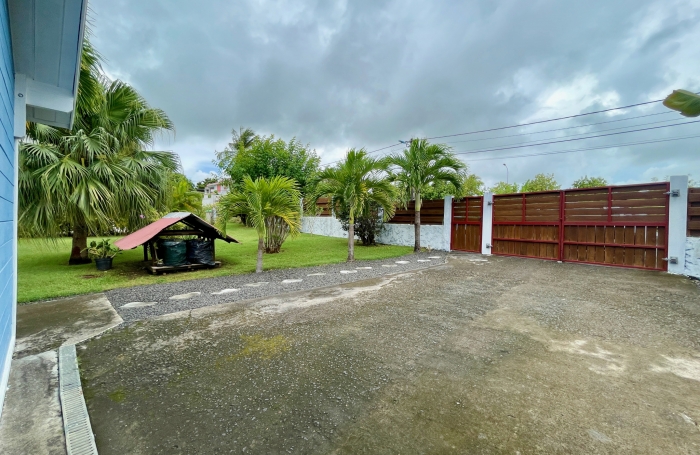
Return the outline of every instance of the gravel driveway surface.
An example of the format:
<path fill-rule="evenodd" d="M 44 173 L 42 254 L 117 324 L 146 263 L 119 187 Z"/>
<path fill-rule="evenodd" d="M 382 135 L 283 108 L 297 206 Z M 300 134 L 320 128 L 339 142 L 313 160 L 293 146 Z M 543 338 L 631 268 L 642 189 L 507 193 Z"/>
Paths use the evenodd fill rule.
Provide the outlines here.
<path fill-rule="evenodd" d="M 446 264 L 339 285 L 196 309 L 143 320 L 111 331 L 78 346 L 84 391 L 100 454 L 275 454 L 279 453 L 388 454 L 466 453 L 471 454 L 699 454 L 700 442 L 700 289 L 688 279 L 663 273 L 501 257 L 473 256 L 449 256 Z"/>
<path fill-rule="evenodd" d="M 390 259 L 326 265 L 314 267 L 265 271 L 259 274 L 236 275 L 119 289 L 106 292 L 107 297 L 124 321 L 128 322 L 181 311 L 199 308 L 207 306 L 271 296 L 292 291 L 306 290 L 335 285 L 407 271 L 414 270 L 444 263 L 446 254 L 442 252 L 424 252 Z"/>

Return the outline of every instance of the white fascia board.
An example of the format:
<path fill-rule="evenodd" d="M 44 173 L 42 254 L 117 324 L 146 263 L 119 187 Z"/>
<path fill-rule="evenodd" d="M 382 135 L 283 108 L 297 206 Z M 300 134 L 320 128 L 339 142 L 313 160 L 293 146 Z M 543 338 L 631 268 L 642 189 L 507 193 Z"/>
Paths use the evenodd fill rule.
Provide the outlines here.
<path fill-rule="evenodd" d="M 26 105 L 32 106 L 70 114 L 74 109 L 75 97 L 71 91 L 57 87 L 56 86 L 35 81 L 32 79 L 26 78 Z"/>

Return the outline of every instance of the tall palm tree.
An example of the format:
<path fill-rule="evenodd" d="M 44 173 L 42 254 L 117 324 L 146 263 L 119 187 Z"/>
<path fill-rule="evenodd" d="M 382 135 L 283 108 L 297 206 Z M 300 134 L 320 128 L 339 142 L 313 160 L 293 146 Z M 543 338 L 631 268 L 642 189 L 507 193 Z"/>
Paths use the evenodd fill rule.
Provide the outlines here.
<path fill-rule="evenodd" d="M 153 145 L 157 132 L 174 130 L 172 123 L 162 110 L 153 108 L 131 87 L 120 81 L 109 81 L 102 75 L 99 65 L 99 58 L 88 42 L 82 56 L 74 128 L 69 130 L 31 123 L 27 127 L 27 139 L 20 144 L 19 181 L 19 229 L 22 236 L 57 237 L 68 229 L 72 231 L 72 244 L 69 264 L 90 262 L 86 252 L 88 234 L 104 232 L 114 228 L 136 229 L 167 208 L 168 175 L 179 168 L 179 159 L 174 153 L 144 150 Z"/>
<path fill-rule="evenodd" d="M 460 192 L 463 179 L 460 173 L 466 166 L 451 152 L 450 146 L 442 144 L 431 144 L 425 139 L 412 139 L 409 147 L 401 153 L 391 155 L 386 159 L 386 163 L 393 168 L 389 178 L 398 184 L 403 190 L 403 198 L 405 206 L 411 200 L 415 201 L 414 221 L 415 229 L 414 233 L 415 237 L 414 252 L 420 251 L 420 213 L 422 202 L 421 194 L 428 185 L 439 182 L 451 183 L 455 186 L 456 192 Z"/>
<path fill-rule="evenodd" d="M 241 126 L 237 132 L 234 128 L 231 132 L 232 136 L 232 141 L 228 144 L 228 148 L 235 151 L 244 150 L 249 148 L 257 137 L 256 133 L 250 128 L 244 128 Z"/>
<path fill-rule="evenodd" d="M 269 180 L 263 177 L 252 180 L 249 176 L 245 176 L 240 189 L 221 198 L 218 207 L 219 216 L 218 222 L 221 229 L 225 234 L 227 222 L 234 216 L 245 213 L 249 222 L 255 229 L 258 235 L 258 243 L 256 273 L 263 272 L 263 254 L 265 241 L 268 231 L 273 228 L 273 224 L 282 221 L 289 229 L 289 235 L 295 236 L 300 232 L 301 226 L 300 202 L 301 196 L 297 182 L 293 179 L 281 176 L 273 177 Z"/>
<path fill-rule="evenodd" d="M 352 149 L 347 152 L 346 159 L 334 167 L 326 169 L 319 174 L 314 198 L 326 197 L 330 198 L 331 204 L 337 213 L 344 211 L 349 215 L 348 244 L 348 262 L 354 261 L 354 229 L 355 217 L 365 212 L 372 202 L 383 209 L 383 214 L 385 220 L 393 216 L 394 206 L 395 188 L 385 177 L 384 173 L 386 167 L 383 161 L 369 157 L 364 149 L 357 150 Z"/>

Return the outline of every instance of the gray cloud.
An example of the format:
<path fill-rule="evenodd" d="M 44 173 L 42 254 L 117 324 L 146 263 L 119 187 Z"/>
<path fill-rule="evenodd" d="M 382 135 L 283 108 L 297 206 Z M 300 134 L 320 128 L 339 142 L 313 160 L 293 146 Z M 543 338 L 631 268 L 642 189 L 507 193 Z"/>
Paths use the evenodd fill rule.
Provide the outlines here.
<path fill-rule="evenodd" d="M 153 105 L 163 108 L 177 125 L 176 139 L 160 144 L 180 153 L 189 176 L 209 170 L 213 152 L 228 143 L 230 129 L 241 125 L 288 139 L 294 136 L 318 149 L 325 163 L 338 159 L 347 147 L 379 148 L 413 136 L 434 136 L 490 128 L 640 102 L 662 97 L 676 87 L 700 91 L 700 64 L 695 47 L 700 37 L 700 5 L 695 1 L 639 0 L 571 2 L 537 1 L 418 2 L 412 1 L 183 1 L 91 0 L 94 43 L 106 59 L 105 70 L 135 86 Z M 539 157 L 467 162 L 490 183 L 505 178 L 502 162 L 508 162 L 512 179 L 521 182 L 538 172 L 553 172 L 565 186 L 581 174 L 602 175 L 615 182 L 642 181 L 671 174 L 690 173 L 700 179 L 699 139 L 677 142 Z M 465 156 L 474 159 L 608 145 L 700 133 L 700 124 L 577 142 Z M 521 129 L 530 132 L 665 111 L 661 105 L 635 109 L 616 116 L 597 115 Z M 569 131 L 453 145 L 458 152 L 578 133 L 586 130 Z M 588 128 L 592 132 L 602 129 L 682 117 L 673 114 Z M 519 131 L 509 130 L 486 137 Z"/>

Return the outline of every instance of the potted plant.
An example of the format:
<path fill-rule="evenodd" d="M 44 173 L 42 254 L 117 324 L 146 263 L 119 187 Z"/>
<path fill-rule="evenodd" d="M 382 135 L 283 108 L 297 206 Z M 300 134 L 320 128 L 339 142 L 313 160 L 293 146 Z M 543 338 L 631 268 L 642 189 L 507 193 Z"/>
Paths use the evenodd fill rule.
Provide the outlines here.
<path fill-rule="evenodd" d="M 110 244 L 110 239 L 105 239 L 98 242 L 92 241 L 87 249 L 88 255 L 90 258 L 95 260 L 97 270 L 104 271 L 111 269 L 113 257 L 120 252 L 120 249 Z"/>

